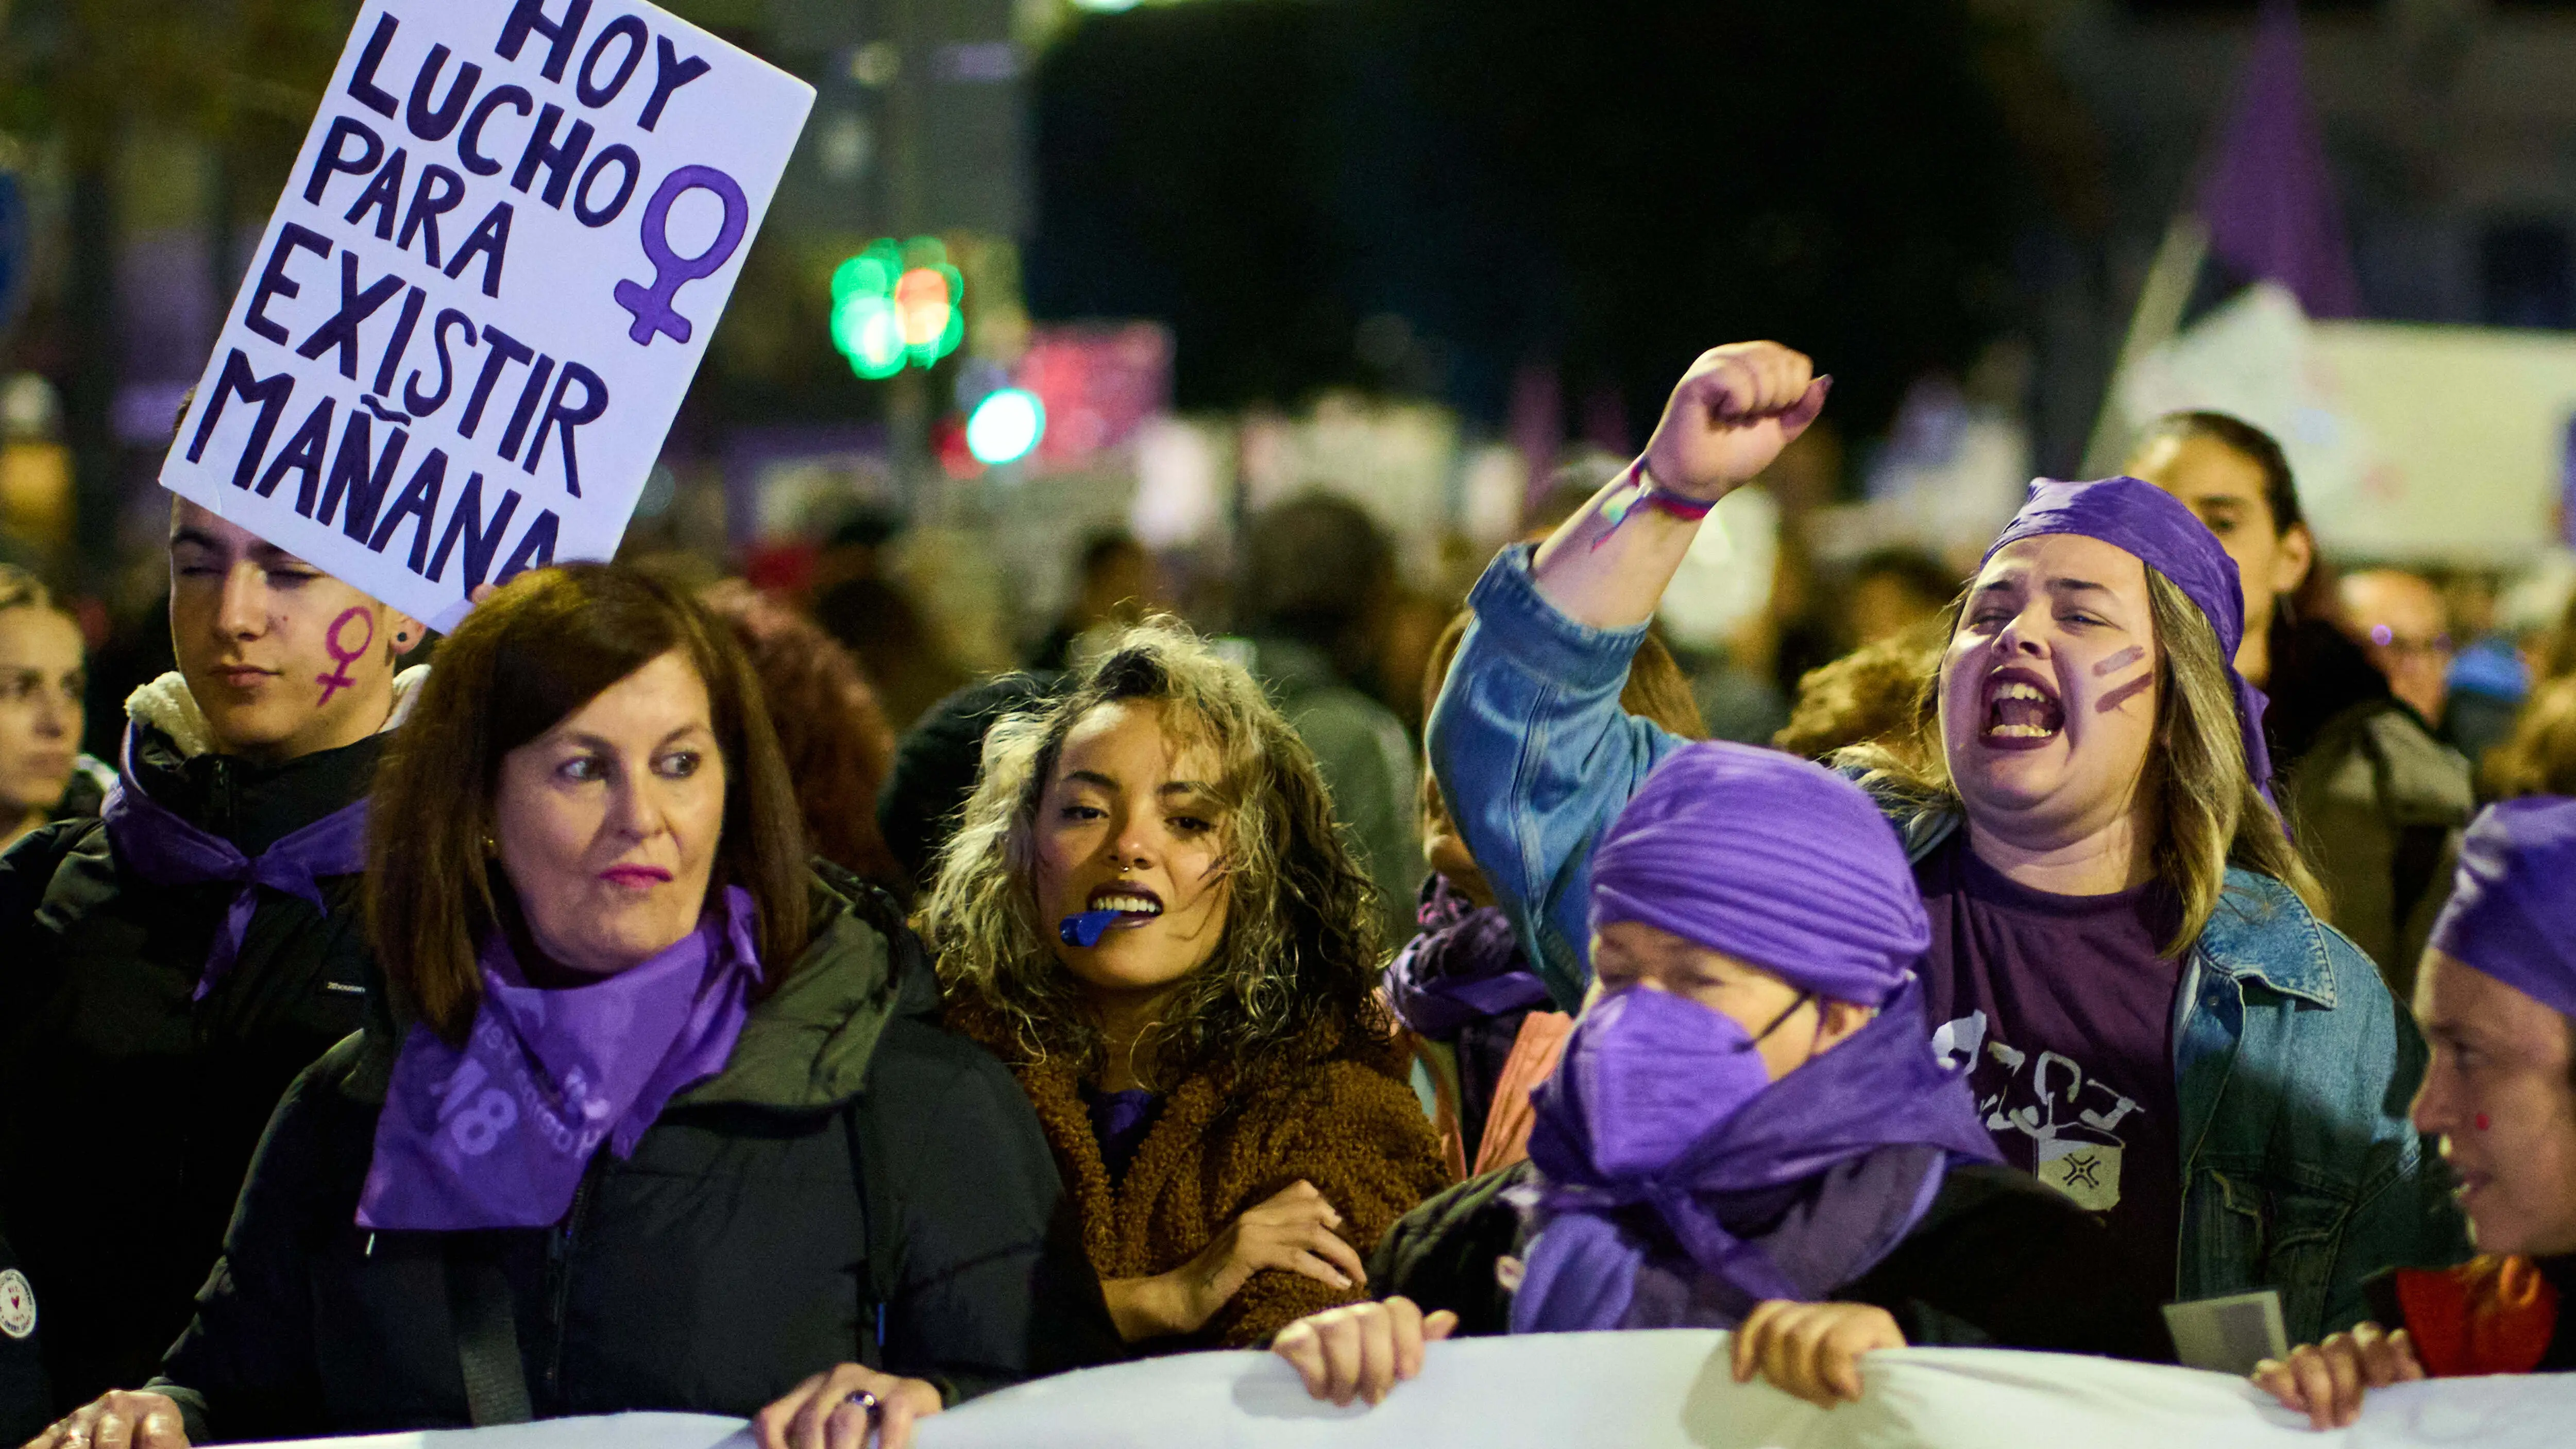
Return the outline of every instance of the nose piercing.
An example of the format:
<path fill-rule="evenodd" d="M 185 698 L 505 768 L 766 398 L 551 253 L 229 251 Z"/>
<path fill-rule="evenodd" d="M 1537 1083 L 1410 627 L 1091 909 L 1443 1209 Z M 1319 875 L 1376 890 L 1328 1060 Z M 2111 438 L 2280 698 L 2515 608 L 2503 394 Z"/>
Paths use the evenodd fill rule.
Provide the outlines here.
<path fill-rule="evenodd" d="M 2476 1129 L 2482 1132 L 2490 1129 L 2490 1117 L 2486 1114 L 2481 1112 L 2474 1115 L 2473 1122 Z"/>

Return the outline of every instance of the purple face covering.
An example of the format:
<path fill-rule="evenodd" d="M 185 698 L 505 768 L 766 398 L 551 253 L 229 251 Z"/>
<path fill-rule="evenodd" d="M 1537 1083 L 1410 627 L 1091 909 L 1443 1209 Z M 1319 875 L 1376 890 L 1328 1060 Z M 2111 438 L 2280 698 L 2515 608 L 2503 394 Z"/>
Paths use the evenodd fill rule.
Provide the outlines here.
<path fill-rule="evenodd" d="M 2268 801 L 2272 768 L 2261 726 L 2266 698 L 2236 671 L 2233 660 L 2245 630 L 2243 596 L 2237 568 L 2215 536 L 2187 506 L 2155 486 L 2125 475 L 2089 482 L 2034 480 L 2025 505 L 1987 550 L 1986 562 L 2011 543 L 2030 537 L 2068 533 L 2095 538 L 2128 552 L 2169 579 L 2195 604 L 2213 628 L 2234 695 L 2249 776 Z"/>
<path fill-rule="evenodd" d="M 560 991 L 528 987 L 502 932 L 487 943 L 480 960 L 485 996 L 465 1047 L 452 1048 L 425 1026 L 414 1026 L 394 1069 L 356 1219 L 368 1229 L 442 1231 L 552 1225 L 567 1212 L 586 1166 L 603 1141 L 622 1158 L 629 1157 L 672 1095 L 724 1068 L 748 1016 L 748 990 L 761 971 L 752 935 L 757 913 L 748 892 L 727 887 L 722 904 L 675 946 L 616 976 Z"/>
<path fill-rule="evenodd" d="M 1736 1020 L 1695 1002 L 1663 991 L 1626 988 L 1591 1003 L 1569 1039 L 1558 1074 L 1571 1082 L 1566 1095 L 1584 1108 L 1593 1166 L 1608 1179 L 1641 1178 L 1662 1170 L 1771 1084 L 1753 1036 Z"/>
<path fill-rule="evenodd" d="M 1726 1110 L 1726 1100 L 1743 1091 L 1734 1063 L 1711 1077 L 1702 1111 L 1715 1123 L 1660 1167 L 1645 1167 L 1668 1149 L 1653 1139 L 1683 1115 L 1598 1111 L 1586 1097 L 1585 1074 L 1562 1070 L 1538 1091 L 1529 1157 L 1543 1179 L 1531 1203 L 1538 1225 L 1513 1307 L 1514 1332 L 1577 1331 L 1621 1327 L 1651 1236 L 1669 1236 L 1700 1272 L 1717 1279 L 1744 1308 L 1768 1298 L 1815 1300 L 1866 1272 L 1920 1220 L 1949 1164 L 2000 1160 L 1976 1114 L 1963 1071 L 1943 1069 L 1929 1048 L 1919 987 L 1909 982 L 1878 1016 L 1854 1034 Z M 1808 1197 L 1806 1219 L 1866 1225 L 1867 1231 L 1805 1255 L 1794 1272 L 1749 1234 L 1790 1203 L 1783 1195 Z M 1868 1171 L 1837 1172 L 1891 1151 L 1929 1150 L 1929 1169 L 1898 1183 Z M 1867 1195 L 1871 1201 L 1829 1202 L 1840 1189 Z"/>
<path fill-rule="evenodd" d="M 2532 797 L 2501 802 L 2483 811 L 2465 833 L 2454 889 L 2436 924 L 2430 945 L 2563 1014 L 2576 1015 L 2576 798 Z"/>
<path fill-rule="evenodd" d="M 1897 992 L 1930 942 L 1919 892 L 1892 826 L 1859 788 L 1823 767 L 1777 752 L 1725 742 L 1682 747 L 1658 766 L 1598 844 L 1592 859 L 1592 924 L 1638 921 L 1751 963 L 1825 998 L 1876 1007 Z"/>
<path fill-rule="evenodd" d="M 357 874 L 365 869 L 368 802 L 363 798 L 277 840 L 256 858 L 160 805 L 137 783 L 133 770 L 135 726 L 127 726 L 119 776 L 106 795 L 100 812 L 117 856 L 148 883 L 174 888 L 224 883 L 238 887 L 212 943 L 191 998 L 202 1001 L 235 964 L 262 887 L 303 899 L 319 910 L 327 909 L 318 887 L 319 877 Z"/>

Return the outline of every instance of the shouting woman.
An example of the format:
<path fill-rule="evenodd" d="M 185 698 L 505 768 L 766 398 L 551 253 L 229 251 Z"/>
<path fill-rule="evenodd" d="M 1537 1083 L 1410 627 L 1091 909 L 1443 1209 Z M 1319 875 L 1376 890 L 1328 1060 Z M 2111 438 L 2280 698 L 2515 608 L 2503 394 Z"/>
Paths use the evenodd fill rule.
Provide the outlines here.
<path fill-rule="evenodd" d="M 1923 978 L 1936 1049 L 1969 1066 L 1978 1114 L 2005 1157 L 2106 1218 L 2113 1243 L 2088 1280 L 2060 1285 L 2115 1310 L 2271 1288 L 2293 1336 L 2310 1339 L 2363 1317 L 2362 1279 L 2378 1266 L 2456 1257 L 2462 1231 L 2414 1130 L 2398 1110 L 2424 1069 L 2425 1045 L 2366 957 L 2318 919 L 2316 887 L 2266 799 L 2259 697 L 2230 664 L 2243 614 L 2233 563 L 2184 504 L 2135 479 L 2039 484 L 1951 612 L 1947 647 L 1903 749 L 1849 751 L 1842 759 L 1903 833 L 1932 929 Z M 1589 851 L 1676 739 L 1617 705 L 1629 658 L 1700 522 L 1716 501 L 1760 472 L 1821 411 L 1827 386 L 1795 351 L 1759 342 L 1711 350 L 1682 379 L 1646 452 L 1542 546 L 1506 550 L 1475 589 L 1471 629 L 1432 723 L 1433 756 L 1457 820 L 1563 1003 L 1585 988 Z"/>

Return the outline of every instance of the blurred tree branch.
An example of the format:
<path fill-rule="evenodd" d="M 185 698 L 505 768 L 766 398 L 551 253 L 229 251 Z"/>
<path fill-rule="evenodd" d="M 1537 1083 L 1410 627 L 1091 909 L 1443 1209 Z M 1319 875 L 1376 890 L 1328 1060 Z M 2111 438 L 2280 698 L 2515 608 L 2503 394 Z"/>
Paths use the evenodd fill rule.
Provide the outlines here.
<path fill-rule="evenodd" d="M 257 168 L 261 160 L 283 168 L 312 114 L 356 11 L 354 0 L 197 0 L 175 5 L 165 0 L 0 0 L 0 127 L 34 141 L 58 140 L 73 171 L 110 165 L 128 127 L 139 123 L 192 136 Z M 285 158 L 269 155 L 283 142 Z"/>

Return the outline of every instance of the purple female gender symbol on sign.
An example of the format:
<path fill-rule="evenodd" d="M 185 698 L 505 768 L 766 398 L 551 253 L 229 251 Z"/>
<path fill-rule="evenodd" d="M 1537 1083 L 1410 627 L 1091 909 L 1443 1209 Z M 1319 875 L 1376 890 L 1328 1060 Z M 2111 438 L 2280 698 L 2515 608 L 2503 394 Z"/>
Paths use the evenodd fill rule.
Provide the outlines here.
<path fill-rule="evenodd" d="M 714 274 L 740 245 L 748 225 L 748 204 L 738 184 L 728 175 L 712 167 L 693 165 L 673 170 L 651 196 L 642 218 L 641 241 L 656 274 L 650 288 L 629 279 L 617 282 L 613 299 L 635 317 L 628 334 L 634 343 L 649 346 L 656 333 L 666 333 L 683 345 L 692 337 L 692 323 L 672 307 L 673 298 L 686 283 Z M 690 259 L 676 255 L 667 238 L 668 211 L 682 194 L 693 189 L 710 191 L 722 202 L 723 220 L 714 243 L 701 255 Z"/>

